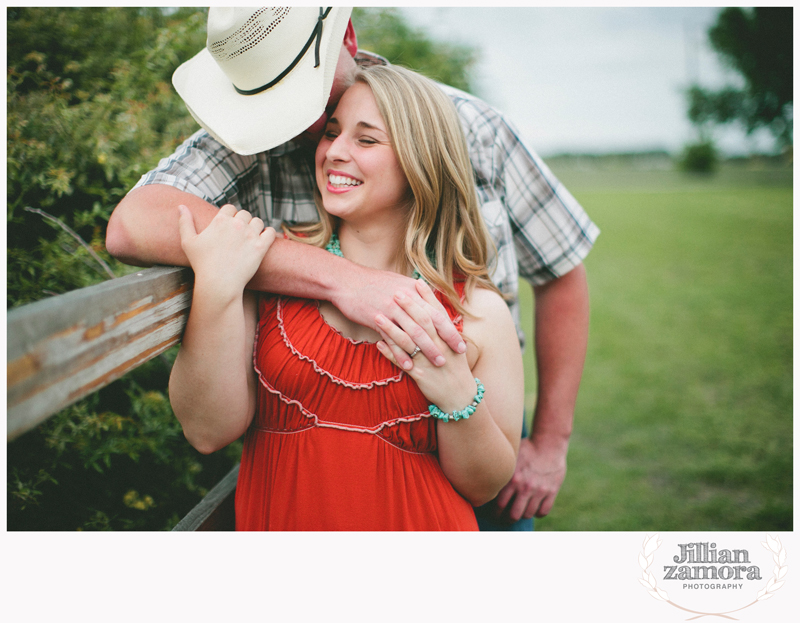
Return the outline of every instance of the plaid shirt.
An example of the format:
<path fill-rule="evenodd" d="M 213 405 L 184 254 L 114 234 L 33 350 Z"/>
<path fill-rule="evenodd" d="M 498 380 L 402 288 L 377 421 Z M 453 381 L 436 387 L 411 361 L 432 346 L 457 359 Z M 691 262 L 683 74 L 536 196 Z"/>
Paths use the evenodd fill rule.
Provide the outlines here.
<path fill-rule="evenodd" d="M 510 295 L 509 304 L 522 343 L 524 338 L 520 326 L 518 295 L 518 281 L 520 276 L 536 286 L 565 274 L 581 263 L 592 247 L 599 230 L 582 208 L 534 152 L 525 146 L 514 127 L 500 113 L 477 98 L 447 86 L 441 86 L 455 103 L 465 131 L 483 216 L 497 250 L 491 266 L 493 280 L 504 294 Z M 190 137 L 169 157 L 161 160 L 156 169 L 144 175 L 135 187 L 156 183 L 165 184 L 195 195 L 219 207 L 228 203 L 262 218 L 268 225 L 279 228 L 282 221 L 291 223 L 318 220 L 313 194 L 315 186 L 313 150 L 299 142 L 291 141 L 268 151 L 249 156 L 237 155 L 201 130 Z M 356 59 L 361 66 L 387 62 L 377 55 L 360 52 Z"/>

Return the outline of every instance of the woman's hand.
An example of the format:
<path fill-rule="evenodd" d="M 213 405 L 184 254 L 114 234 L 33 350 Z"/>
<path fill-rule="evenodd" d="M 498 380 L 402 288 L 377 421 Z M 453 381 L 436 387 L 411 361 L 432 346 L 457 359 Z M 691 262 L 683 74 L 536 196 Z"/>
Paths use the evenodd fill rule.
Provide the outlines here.
<path fill-rule="evenodd" d="M 246 210 L 237 211 L 235 207 L 229 204 L 222 207 L 206 229 L 197 233 L 191 212 L 184 206 L 179 206 L 179 229 L 182 247 L 195 273 L 196 282 L 201 282 L 222 297 L 227 294 L 240 295 L 248 282 L 254 275 L 275 238 L 275 230 L 265 226 L 261 218 L 253 218 Z"/>
<path fill-rule="evenodd" d="M 446 412 L 462 409 L 471 403 L 476 393 L 476 384 L 469 366 L 466 353 L 461 354 L 453 352 L 438 335 L 429 310 L 420 305 L 404 294 L 398 294 L 395 298 L 398 304 L 425 332 L 437 348 L 446 354 L 446 363 L 440 367 L 434 366 L 423 356 L 415 356 L 413 365 L 405 368 L 407 372 L 415 381 L 426 398 Z M 396 325 L 383 316 L 377 316 L 376 321 L 383 340 L 377 344 L 380 352 L 393 363 L 399 366 L 398 361 L 405 353 L 406 359 L 417 347 L 414 339 Z M 416 288 L 423 300 L 432 308 L 443 314 L 448 314 L 428 285 L 417 279 Z"/>
<path fill-rule="evenodd" d="M 446 364 L 438 368 L 422 357 L 415 357 L 413 368 L 405 368 L 427 399 L 448 414 L 471 404 L 476 394 L 475 377 L 479 377 L 487 388 L 484 398 L 469 418 L 455 423 L 437 421 L 438 460 L 444 474 L 456 490 L 475 506 L 493 499 L 513 475 L 522 422 L 524 385 L 521 354 L 513 321 L 504 300 L 493 291 L 475 287 L 467 306 L 471 313 L 464 321 L 469 346 L 466 355 L 448 351 Z M 416 287 L 425 303 L 423 307 L 406 296 L 398 298 L 398 303 L 438 346 L 443 346 L 429 318 L 432 308 L 444 312 L 430 289 L 419 280 Z M 380 352 L 392 362 L 396 362 L 398 350 L 413 353 L 416 346 L 409 335 L 384 318 L 378 320 L 385 343 L 378 342 Z"/>

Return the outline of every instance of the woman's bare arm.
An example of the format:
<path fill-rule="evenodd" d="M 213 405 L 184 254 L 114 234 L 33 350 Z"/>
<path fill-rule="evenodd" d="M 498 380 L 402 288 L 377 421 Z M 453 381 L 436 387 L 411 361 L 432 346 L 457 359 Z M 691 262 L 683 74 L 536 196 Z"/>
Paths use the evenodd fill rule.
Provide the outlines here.
<path fill-rule="evenodd" d="M 179 226 L 181 243 L 195 273 L 195 282 L 192 304 L 181 347 L 171 373 L 169 388 L 171 404 L 189 442 L 202 453 L 210 453 L 232 442 L 244 433 L 251 421 L 255 410 L 256 388 L 252 358 L 256 321 L 255 295 L 244 292 L 245 286 L 257 268 L 274 239 L 275 232 L 244 211 L 237 212 L 233 206 L 224 206 L 218 213 L 207 228 L 198 235 L 190 211 L 183 209 Z"/>
<path fill-rule="evenodd" d="M 254 293 L 246 293 L 234 300 L 222 301 L 196 290 L 184 338 L 170 376 L 169 389 L 170 402 L 190 444 L 202 453 L 207 454 L 226 446 L 241 436 L 247 429 L 255 412 L 256 384 L 252 358 L 256 321 L 256 301 Z"/>

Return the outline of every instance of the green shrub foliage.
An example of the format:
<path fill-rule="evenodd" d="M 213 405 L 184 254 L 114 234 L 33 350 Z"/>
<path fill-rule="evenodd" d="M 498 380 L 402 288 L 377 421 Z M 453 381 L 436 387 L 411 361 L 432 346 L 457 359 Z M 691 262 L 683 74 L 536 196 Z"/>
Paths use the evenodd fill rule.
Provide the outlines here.
<path fill-rule="evenodd" d="M 14 307 L 111 278 L 104 267 L 81 244 L 82 239 L 118 277 L 132 270 L 109 257 L 103 245 L 109 213 L 132 185 L 197 127 L 170 85 L 173 70 L 205 45 L 205 11 L 185 9 L 169 14 L 157 9 L 8 8 L 7 135 L 7 307 Z M 240 445 L 214 456 L 202 456 L 188 445 L 171 410 L 165 388 L 174 352 L 155 360 L 59 414 L 8 445 L 7 513 L 10 530 L 138 529 L 154 530 L 171 528 L 237 461 Z M 50 214 L 60 223 L 30 208 Z"/>
<path fill-rule="evenodd" d="M 356 30 L 359 48 L 379 53 L 393 63 L 399 64 L 424 74 L 435 80 L 469 92 L 472 90 L 470 71 L 478 60 L 478 51 L 470 46 L 454 43 L 444 43 L 430 39 L 424 31 L 409 25 L 398 9 L 391 8 L 379 10 L 355 8 L 352 15 L 352 20 Z"/>
<path fill-rule="evenodd" d="M 105 225 L 113 208 L 136 180 L 197 127 L 169 82 L 175 67 L 204 45 L 204 12 L 183 10 L 169 17 L 156 9 L 8 8 L 7 141 L 8 308 L 88 285 L 109 277 L 73 237 L 56 224 L 24 209 L 30 207 L 46 211 L 70 227 L 121 275 L 129 270 L 111 261 L 104 248 Z"/>
<path fill-rule="evenodd" d="M 713 173 L 718 168 L 719 160 L 718 154 L 712 141 L 701 141 L 686 146 L 680 158 L 679 163 L 681 170 L 692 173 Z"/>
<path fill-rule="evenodd" d="M 707 89 L 694 84 L 687 90 L 688 117 L 700 129 L 737 122 L 748 135 L 760 128 L 767 128 L 774 136 L 776 150 L 791 149 L 793 140 L 793 8 L 789 7 L 761 7 L 751 8 L 731 7 L 720 9 L 715 24 L 708 29 L 709 43 L 722 62 L 738 73 L 743 83 L 743 87 L 727 86 L 718 90 Z"/>
<path fill-rule="evenodd" d="M 172 528 L 238 460 L 242 443 L 236 442 L 221 452 L 207 456 L 200 455 L 185 441 L 179 424 L 172 413 L 165 389 L 170 367 L 158 358 L 137 369 L 125 377 L 63 411 L 8 445 L 8 530 L 159 530 Z"/>

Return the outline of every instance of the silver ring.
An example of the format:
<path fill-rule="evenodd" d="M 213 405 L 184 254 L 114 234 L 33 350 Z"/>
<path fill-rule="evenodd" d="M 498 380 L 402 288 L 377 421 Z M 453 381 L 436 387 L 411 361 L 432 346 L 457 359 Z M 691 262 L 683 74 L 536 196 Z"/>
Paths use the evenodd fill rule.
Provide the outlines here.
<path fill-rule="evenodd" d="M 410 358 L 412 358 L 420 352 L 421 352 L 421 348 L 417 347 L 416 347 L 414 351 L 410 354 Z"/>

